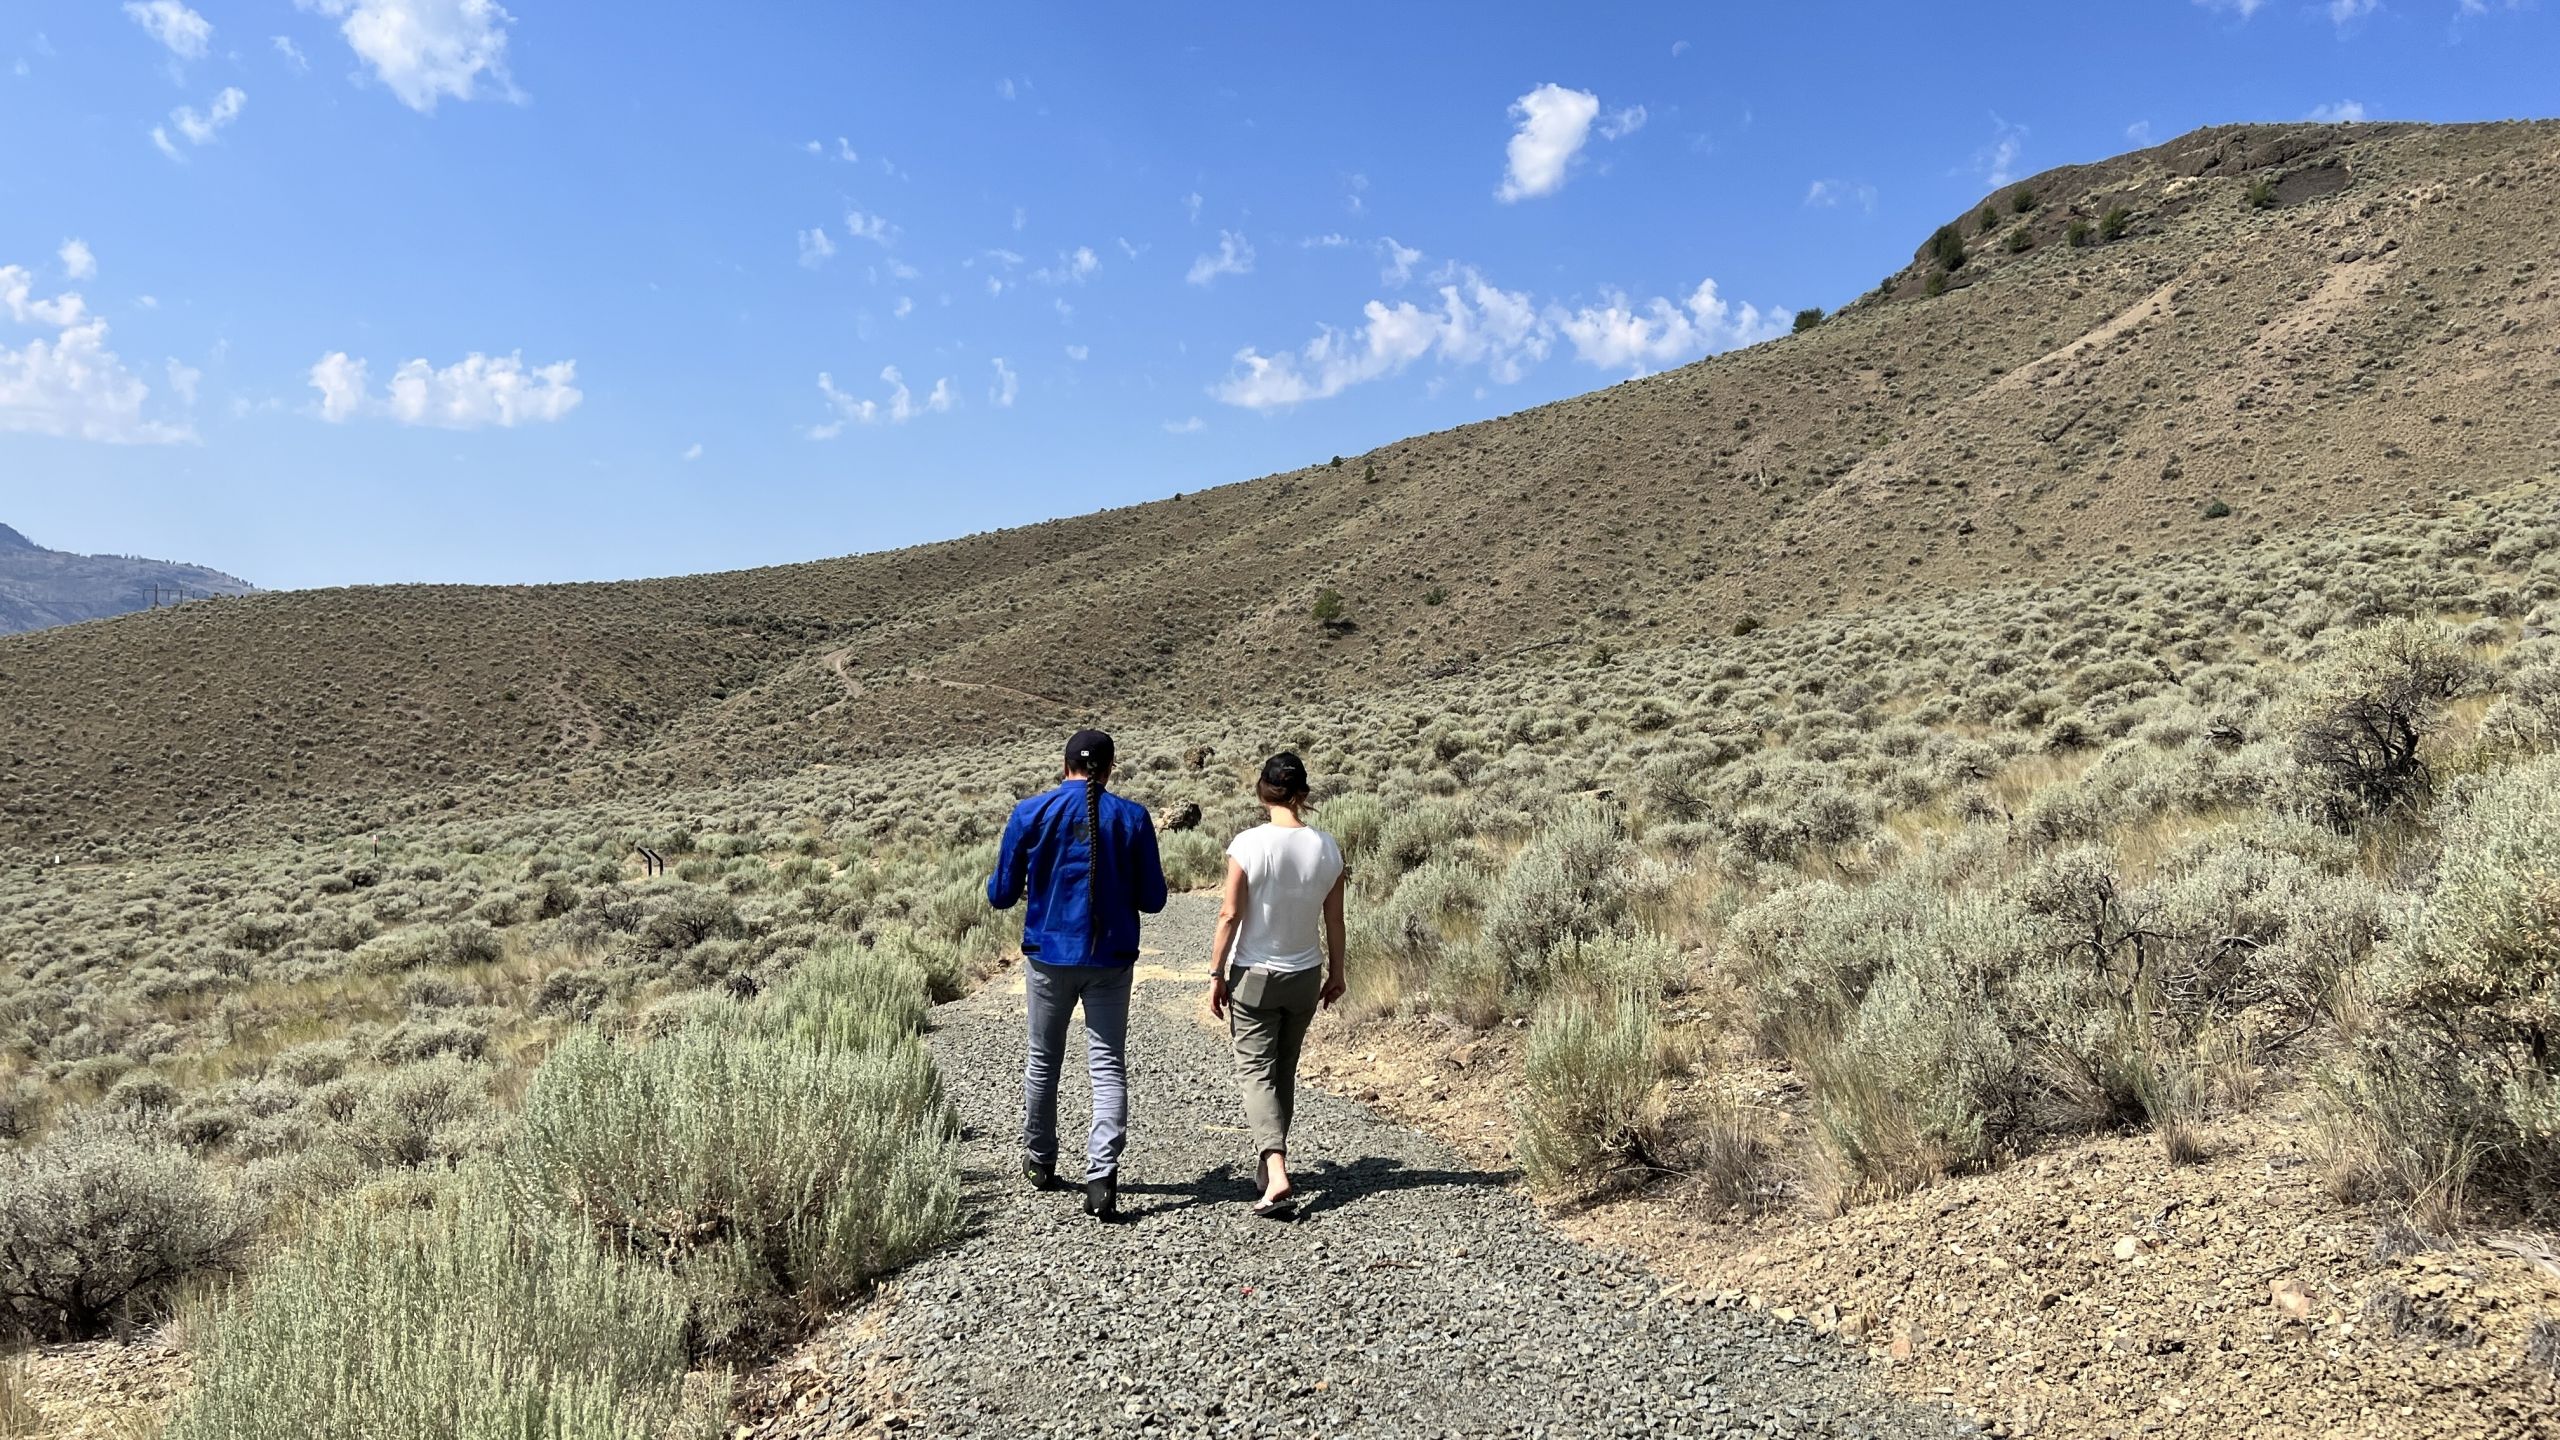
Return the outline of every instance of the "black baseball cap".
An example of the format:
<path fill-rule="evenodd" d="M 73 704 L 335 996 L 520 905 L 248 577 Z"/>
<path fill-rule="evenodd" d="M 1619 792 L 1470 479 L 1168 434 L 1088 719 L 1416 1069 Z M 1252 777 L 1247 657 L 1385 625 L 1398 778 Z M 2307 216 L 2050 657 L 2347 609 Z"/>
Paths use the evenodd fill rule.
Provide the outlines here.
<path fill-rule="evenodd" d="M 1308 772 L 1302 759 L 1293 751 L 1283 751 L 1269 757 L 1261 772 L 1261 782 L 1291 793 L 1302 793 L 1309 787 Z"/>
<path fill-rule="evenodd" d="M 1084 729 L 1075 733 L 1066 743 L 1064 759 L 1066 767 L 1094 774 L 1111 769 L 1115 759 L 1115 745 L 1109 733 L 1094 729 Z"/>

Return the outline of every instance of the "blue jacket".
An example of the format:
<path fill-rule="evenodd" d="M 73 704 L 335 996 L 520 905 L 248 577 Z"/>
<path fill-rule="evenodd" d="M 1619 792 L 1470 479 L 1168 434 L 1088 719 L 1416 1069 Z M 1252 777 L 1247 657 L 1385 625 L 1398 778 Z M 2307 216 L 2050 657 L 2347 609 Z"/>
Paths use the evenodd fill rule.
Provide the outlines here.
<path fill-rule="evenodd" d="M 1001 911 L 1028 897 L 1022 943 L 1024 956 L 1045 964 L 1067 966 L 1127 966 L 1139 957 L 1139 913 L 1161 913 L 1168 897 L 1152 820 L 1143 806 L 1107 791 L 1100 797 L 1101 863 L 1088 890 L 1087 877 L 1093 851 L 1084 834 L 1085 786 L 1079 779 L 1019 802 L 1006 824 L 995 871 L 987 886 L 988 903 Z M 1099 910 L 1099 928 L 1089 931 L 1089 915 Z"/>

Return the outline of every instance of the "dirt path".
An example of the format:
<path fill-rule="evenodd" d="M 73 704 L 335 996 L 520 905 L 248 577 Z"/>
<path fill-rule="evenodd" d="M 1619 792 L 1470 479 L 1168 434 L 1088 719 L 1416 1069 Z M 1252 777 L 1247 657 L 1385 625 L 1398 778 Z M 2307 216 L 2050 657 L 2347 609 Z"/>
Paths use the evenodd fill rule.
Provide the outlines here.
<path fill-rule="evenodd" d="M 1195 957 L 1205 952 L 1211 903 L 1187 895 L 1150 928 L 1133 1027 L 1133 1135 L 1122 1178 L 1129 1223 L 1106 1227 L 1084 1217 L 1072 1192 L 1029 1193 L 1014 1175 L 1022 1041 L 1019 978 L 1006 976 L 937 1015 L 932 1044 L 966 1125 L 970 1228 L 962 1241 L 902 1273 L 889 1303 L 817 1362 L 855 1372 L 893 1362 L 900 1376 L 902 1422 L 934 1435 L 1383 1436 L 1925 1436 L 1960 1432 L 1954 1417 L 1885 1399 L 1807 1333 L 1700 1306 L 1626 1258 L 1579 1247 L 1555 1234 L 1507 1177 L 1472 1168 L 1435 1142 L 1329 1094 L 1302 1094 L 1297 1153 L 1308 1208 L 1294 1225 L 1249 1216 L 1243 1134 L 1222 1035 L 1200 1022 Z M 877 1418 L 849 1403 L 832 1414 L 755 1433 L 794 1436 L 853 1433 Z M 1079 1074 L 1062 1103 L 1062 1136 L 1080 1137 L 1085 1111 Z"/>

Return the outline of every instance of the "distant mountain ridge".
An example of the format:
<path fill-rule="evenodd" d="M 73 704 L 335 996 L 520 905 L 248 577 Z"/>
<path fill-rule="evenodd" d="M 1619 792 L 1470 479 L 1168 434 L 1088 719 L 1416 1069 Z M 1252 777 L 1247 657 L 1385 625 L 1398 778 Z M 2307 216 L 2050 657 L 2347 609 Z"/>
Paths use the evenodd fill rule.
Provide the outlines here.
<path fill-rule="evenodd" d="M 234 576 L 200 566 L 121 555 L 85 555 L 47 549 L 5 523 L 0 523 L 0 635 L 38 630 L 147 609 L 155 603 L 255 593 L 256 587 Z"/>

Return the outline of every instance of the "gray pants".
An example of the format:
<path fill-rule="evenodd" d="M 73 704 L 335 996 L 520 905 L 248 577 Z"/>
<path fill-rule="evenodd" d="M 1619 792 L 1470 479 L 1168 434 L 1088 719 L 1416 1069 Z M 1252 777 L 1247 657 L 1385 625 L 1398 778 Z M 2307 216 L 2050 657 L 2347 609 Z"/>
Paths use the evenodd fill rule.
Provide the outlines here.
<path fill-rule="evenodd" d="M 1230 1023 L 1238 1079 L 1257 1158 L 1272 1151 L 1286 1151 L 1293 1114 L 1296 1079 L 1304 1038 L 1319 1008 L 1324 972 L 1319 967 L 1284 973 L 1238 968 L 1229 970 Z"/>
<path fill-rule="evenodd" d="M 1056 1108 L 1061 1065 L 1071 1014 L 1082 1003 L 1092 1095 L 1092 1117 L 1085 1172 L 1087 1181 L 1116 1175 L 1128 1127 L 1125 1048 L 1134 966 L 1052 966 L 1025 960 L 1028 1035 L 1022 1148 L 1027 1159 L 1051 1167 L 1057 1160 Z"/>

